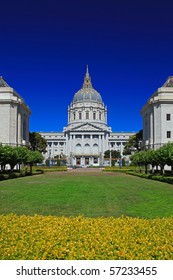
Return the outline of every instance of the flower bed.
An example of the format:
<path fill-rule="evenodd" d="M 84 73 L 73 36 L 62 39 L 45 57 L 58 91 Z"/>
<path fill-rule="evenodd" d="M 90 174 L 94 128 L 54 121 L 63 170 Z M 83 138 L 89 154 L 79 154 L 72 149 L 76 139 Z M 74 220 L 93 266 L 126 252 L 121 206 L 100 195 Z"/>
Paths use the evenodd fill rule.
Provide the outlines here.
<path fill-rule="evenodd" d="M 116 218 L 87 218 L 82 216 L 66 218 L 67 217 L 43 216 L 17 216 L 12 214 L 8 215 L 0 215 L 0 259 L 19 259 L 34 260 L 55 259 L 66 260 L 71 259 L 75 260 L 84 259 L 94 260 L 101 259 L 105 260 L 116 259 L 168 259 L 173 259 L 173 218 L 143 219 L 126 217 Z"/>

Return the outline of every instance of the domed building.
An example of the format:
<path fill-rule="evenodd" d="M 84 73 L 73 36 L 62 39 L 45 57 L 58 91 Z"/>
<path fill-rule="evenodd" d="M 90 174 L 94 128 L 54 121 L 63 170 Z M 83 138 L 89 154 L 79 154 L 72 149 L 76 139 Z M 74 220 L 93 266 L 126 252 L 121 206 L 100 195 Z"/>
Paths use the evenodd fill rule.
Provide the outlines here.
<path fill-rule="evenodd" d="M 107 107 L 105 106 L 100 93 L 93 88 L 87 65 L 87 67 L 82 88 L 76 92 L 68 109 L 68 124 L 61 133 L 40 133 L 47 141 L 48 145 L 47 152 L 45 155 L 46 159 L 52 159 L 55 157 L 59 157 L 66 156 L 68 164 L 79 166 L 99 166 L 104 164 L 104 152 L 107 150 L 118 150 L 122 154 L 125 143 L 127 142 L 130 136 L 135 133 L 112 132 L 111 128 L 107 124 Z"/>

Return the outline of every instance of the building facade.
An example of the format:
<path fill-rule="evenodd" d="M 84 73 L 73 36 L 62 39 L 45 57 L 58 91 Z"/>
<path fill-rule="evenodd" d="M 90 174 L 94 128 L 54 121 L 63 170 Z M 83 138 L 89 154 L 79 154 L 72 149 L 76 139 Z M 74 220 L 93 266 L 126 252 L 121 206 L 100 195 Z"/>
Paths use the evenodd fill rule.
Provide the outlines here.
<path fill-rule="evenodd" d="M 2 77 L 0 77 L 0 143 L 2 144 L 16 146 L 25 145 L 29 145 L 29 119 L 31 112 L 29 108 L 26 104 L 23 99 L 14 89 L 10 87 Z"/>
<path fill-rule="evenodd" d="M 173 141 L 173 77 L 170 75 L 162 87 L 158 88 L 150 98 L 142 109 L 141 112 L 143 120 L 143 144 L 144 148 L 149 149 L 157 149 L 166 143 Z"/>
<path fill-rule="evenodd" d="M 45 159 L 52 159 L 56 157 L 61 157 L 66 156 L 68 164 L 80 166 L 99 166 L 104 164 L 104 152 L 107 150 L 118 150 L 122 156 L 123 152 L 124 146 L 129 139 L 134 133 L 130 132 L 129 133 L 119 132 L 112 132 L 112 128 L 107 125 L 107 107 L 105 106 L 100 93 L 93 88 L 87 66 L 87 68 L 82 88 L 77 92 L 75 93 L 72 101 L 68 108 L 68 125 L 64 128 L 63 132 L 58 133 L 58 132 L 53 133 L 39 132 L 46 139 L 48 144 Z"/>

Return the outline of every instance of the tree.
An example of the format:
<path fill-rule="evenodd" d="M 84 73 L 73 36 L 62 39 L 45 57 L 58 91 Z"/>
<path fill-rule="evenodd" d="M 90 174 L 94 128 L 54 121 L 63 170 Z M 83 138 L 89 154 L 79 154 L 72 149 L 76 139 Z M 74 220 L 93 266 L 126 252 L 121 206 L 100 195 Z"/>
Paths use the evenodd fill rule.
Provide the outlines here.
<path fill-rule="evenodd" d="M 140 167 L 140 173 L 141 171 L 141 165 L 145 165 L 145 172 L 147 175 L 147 167 L 149 163 L 149 160 L 147 156 L 147 152 L 145 151 L 139 151 L 137 152 L 130 157 L 131 160 L 133 164 L 135 164 Z"/>
<path fill-rule="evenodd" d="M 161 169 L 161 174 L 163 174 L 164 170 L 164 166 L 167 165 L 171 166 L 171 170 L 173 173 L 173 143 L 167 143 L 165 144 L 157 150 L 156 151 L 157 156 L 159 163 L 159 165 Z"/>
<path fill-rule="evenodd" d="M 42 162 L 44 158 L 42 154 L 38 151 L 34 151 L 28 150 L 28 156 L 26 161 L 30 166 L 30 171 L 32 174 L 32 169 L 33 165 L 37 163 L 41 163 Z"/>
<path fill-rule="evenodd" d="M 1 170 L 4 170 L 5 168 L 6 162 L 6 158 L 4 148 L 1 143 L 0 145 L 0 160 Z"/>
<path fill-rule="evenodd" d="M 168 152 L 168 158 L 167 165 L 171 166 L 171 172 L 173 175 L 173 143 L 169 143 L 167 144 Z"/>
<path fill-rule="evenodd" d="M 156 166 L 158 169 L 159 161 L 157 156 L 157 152 L 154 150 L 148 150 L 146 151 L 148 159 L 148 160 L 152 167 L 152 173 L 154 173 L 154 167 Z"/>
<path fill-rule="evenodd" d="M 111 164 L 113 167 L 119 158 L 120 159 L 121 156 L 119 151 L 113 150 L 106 150 L 104 154 L 104 158 L 106 159 L 110 159 L 109 160 L 111 159 Z"/>
<path fill-rule="evenodd" d="M 23 164 L 21 163 L 26 164 L 28 159 L 29 149 L 27 147 L 19 146 L 20 147 L 16 147 L 17 152 L 18 156 L 19 172 L 20 170 L 20 165 Z"/>
<path fill-rule="evenodd" d="M 139 132 L 135 134 L 130 137 L 128 142 L 126 143 L 124 147 L 123 154 L 125 155 L 132 154 L 130 153 L 134 150 L 140 151 L 141 150 L 141 146 L 140 144 L 142 141 L 143 134 L 143 130 L 140 130 Z"/>
<path fill-rule="evenodd" d="M 31 150 L 36 151 L 42 152 L 46 152 L 47 142 L 45 138 L 40 135 L 40 134 L 36 132 L 32 132 L 32 134 L 30 131 L 29 135 L 29 139 L 31 147 Z"/>
<path fill-rule="evenodd" d="M 6 162 L 3 163 L 8 164 L 9 164 L 12 172 L 14 168 L 17 164 L 19 160 L 17 151 L 16 147 L 8 146 L 4 146 L 3 149 L 4 147 L 5 159 L 6 157 Z"/>

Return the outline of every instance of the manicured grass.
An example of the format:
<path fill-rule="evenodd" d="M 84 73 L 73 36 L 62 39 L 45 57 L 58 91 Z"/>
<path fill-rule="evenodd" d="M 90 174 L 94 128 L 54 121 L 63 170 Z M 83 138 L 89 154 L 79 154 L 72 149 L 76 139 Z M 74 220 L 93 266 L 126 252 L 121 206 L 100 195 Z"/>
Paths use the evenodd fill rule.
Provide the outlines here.
<path fill-rule="evenodd" d="M 124 215 L 126 216 L 150 218 L 163 217 L 168 217 L 173 216 L 173 186 L 168 184 L 117 173 L 99 172 L 93 172 L 64 172 L 48 173 L 31 177 L 27 177 L 9 180 L 0 182 L 0 214 L 5 214 L 14 213 L 18 215 L 24 214 L 27 215 L 42 214 L 40 215 L 75 216 L 82 215 L 91 217 L 106 216 L 112 216 L 116 217 Z"/>

